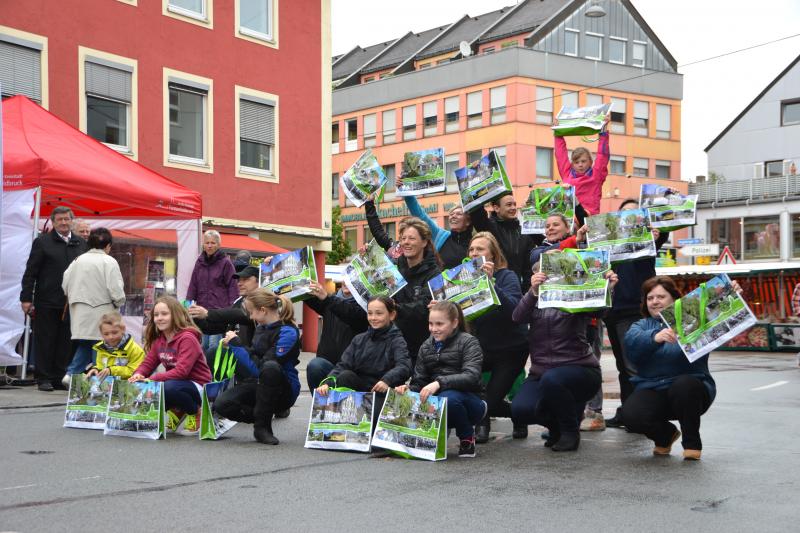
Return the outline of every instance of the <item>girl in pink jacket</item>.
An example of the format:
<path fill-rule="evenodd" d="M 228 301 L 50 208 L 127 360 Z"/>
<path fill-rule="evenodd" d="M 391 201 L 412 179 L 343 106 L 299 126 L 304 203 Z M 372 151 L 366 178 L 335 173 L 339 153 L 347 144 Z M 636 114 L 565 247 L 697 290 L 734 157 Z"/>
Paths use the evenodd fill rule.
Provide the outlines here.
<path fill-rule="evenodd" d="M 570 159 L 568 152 L 565 137 L 554 136 L 555 155 L 560 176 L 564 183 L 574 186 L 577 200 L 589 215 L 599 214 L 602 194 L 602 187 L 608 175 L 608 164 L 610 155 L 609 146 L 609 135 L 604 126 L 599 135 L 598 147 L 596 159 L 593 163 L 590 152 L 584 146 L 574 149 Z M 609 118 L 605 119 L 607 125 Z"/>

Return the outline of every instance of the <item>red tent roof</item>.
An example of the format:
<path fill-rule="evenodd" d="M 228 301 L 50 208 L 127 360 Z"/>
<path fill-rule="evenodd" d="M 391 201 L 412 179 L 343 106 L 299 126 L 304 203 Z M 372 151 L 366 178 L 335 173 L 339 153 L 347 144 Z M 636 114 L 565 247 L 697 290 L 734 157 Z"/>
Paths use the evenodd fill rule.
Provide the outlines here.
<path fill-rule="evenodd" d="M 22 189 L 42 187 L 41 214 L 46 217 L 57 204 L 71 207 L 77 216 L 109 216 L 115 218 L 152 218 L 193 219 L 200 218 L 202 209 L 201 195 L 158 174 L 79 131 L 24 96 L 15 96 L 2 101 L 4 188 L 9 189 Z"/>
<path fill-rule="evenodd" d="M 228 233 L 220 232 L 222 241 L 222 249 L 238 251 L 243 249 L 253 252 L 276 254 L 285 253 L 287 250 L 261 240 L 252 238 L 246 235 Z M 159 230 L 127 229 L 123 230 L 115 229 L 112 232 L 115 238 L 128 239 L 142 241 L 152 241 L 170 243 L 176 243 L 177 238 L 174 230 Z"/>

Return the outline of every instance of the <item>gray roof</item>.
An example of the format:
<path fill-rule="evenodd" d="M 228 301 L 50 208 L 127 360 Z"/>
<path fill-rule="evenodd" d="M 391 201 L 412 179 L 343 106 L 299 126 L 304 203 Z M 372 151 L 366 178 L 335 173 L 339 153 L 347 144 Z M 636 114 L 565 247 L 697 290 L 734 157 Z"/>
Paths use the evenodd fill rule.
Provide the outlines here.
<path fill-rule="evenodd" d="M 394 40 L 362 48 L 359 46 L 347 53 L 338 57 L 339 62 L 333 66 L 332 73 L 332 79 L 335 80 L 345 78 L 355 71 L 361 68 L 368 62 L 374 58 L 382 51 L 392 44 Z M 333 61 L 335 63 L 336 57 Z"/>
<path fill-rule="evenodd" d="M 429 46 L 420 52 L 417 59 L 422 59 L 458 49 L 459 43 L 463 41 L 469 42 L 495 22 L 504 14 L 509 11 L 511 7 L 504 8 L 475 17 L 467 17 L 459 21 L 451 30 Z"/>
<path fill-rule="evenodd" d="M 524 32 L 529 32 L 544 22 L 570 2 L 572 0 L 530 0 L 519 5 L 510 16 L 507 17 L 479 39 L 481 43 L 498 39 L 507 36 L 515 35 Z"/>
<path fill-rule="evenodd" d="M 362 72 L 367 73 L 394 67 L 402 63 L 435 37 L 446 29 L 446 25 L 421 32 L 417 34 L 410 33 L 403 37 L 388 51 L 374 62 L 369 64 Z"/>

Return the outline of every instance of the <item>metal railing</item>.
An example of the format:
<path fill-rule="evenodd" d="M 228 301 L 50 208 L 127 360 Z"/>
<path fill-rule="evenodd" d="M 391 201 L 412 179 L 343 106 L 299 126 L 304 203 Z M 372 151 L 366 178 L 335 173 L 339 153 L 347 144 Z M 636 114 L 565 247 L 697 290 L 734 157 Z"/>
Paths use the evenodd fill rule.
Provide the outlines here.
<path fill-rule="evenodd" d="M 771 200 L 779 200 L 790 197 L 795 198 L 800 196 L 800 174 L 783 176 L 759 178 L 731 181 L 719 181 L 712 183 L 689 183 L 689 194 L 698 194 L 698 203 L 715 203 L 719 204 L 745 202 L 749 201 L 756 202 Z"/>

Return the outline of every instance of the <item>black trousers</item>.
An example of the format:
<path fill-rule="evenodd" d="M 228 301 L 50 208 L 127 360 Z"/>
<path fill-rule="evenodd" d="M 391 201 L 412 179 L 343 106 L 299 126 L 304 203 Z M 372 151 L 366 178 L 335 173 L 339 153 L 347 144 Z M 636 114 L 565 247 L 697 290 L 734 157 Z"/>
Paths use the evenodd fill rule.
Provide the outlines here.
<path fill-rule="evenodd" d="M 635 390 L 623 407 L 623 417 L 627 429 L 635 433 L 640 433 L 653 440 L 656 446 L 667 446 L 677 429 L 669 420 L 677 420 L 680 424 L 682 432 L 682 444 L 685 449 L 702 450 L 700 434 L 700 417 L 707 411 L 711 404 L 710 396 L 707 388 L 699 379 L 686 375 L 677 378 L 668 389 L 661 390 L 643 389 Z"/>
<path fill-rule="evenodd" d="M 214 410 L 220 415 L 231 420 L 258 425 L 265 425 L 276 412 L 284 411 L 292 406 L 293 402 L 291 385 L 280 364 L 275 361 L 269 361 L 263 365 L 257 381 L 248 381 L 237 384 L 232 388 L 219 395 L 214 403 Z"/>
<path fill-rule="evenodd" d="M 623 313 L 609 313 L 604 320 L 615 359 L 620 388 L 620 397 L 622 405 L 633 392 L 634 388 L 630 381 L 630 377 L 635 374 L 635 369 L 625 356 L 624 347 L 624 337 L 631 325 L 642 318 L 636 309 Z"/>
<path fill-rule="evenodd" d="M 523 370 L 529 354 L 528 345 L 522 345 L 502 351 L 491 351 L 485 350 L 482 368 L 483 372 L 491 371 L 491 376 L 485 388 L 485 398 L 488 405 L 488 416 L 511 418 L 511 405 L 505 399 L 518 376 Z"/>
<path fill-rule="evenodd" d="M 61 308 L 35 307 L 35 318 L 33 322 L 33 333 L 36 352 L 36 375 L 38 383 L 51 382 L 60 382 L 66 371 L 67 366 L 71 360 L 72 352 L 69 312 Z"/>

